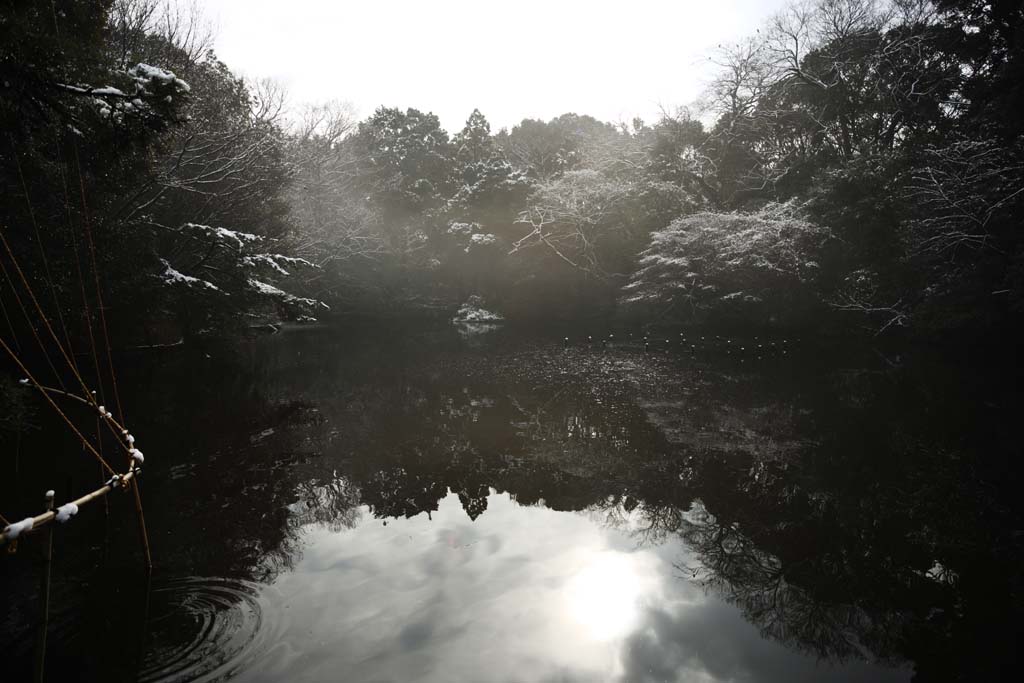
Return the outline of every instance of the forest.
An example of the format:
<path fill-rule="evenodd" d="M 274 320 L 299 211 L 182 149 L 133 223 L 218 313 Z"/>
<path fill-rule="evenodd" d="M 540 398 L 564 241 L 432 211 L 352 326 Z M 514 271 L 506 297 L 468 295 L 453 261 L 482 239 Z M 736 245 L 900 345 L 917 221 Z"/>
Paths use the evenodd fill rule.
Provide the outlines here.
<path fill-rule="evenodd" d="M 1024 311 L 1024 3 L 1020 0 L 792 0 L 752 32 L 708 50 L 703 94 L 648 120 L 604 121 L 580 111 L 493 127 L 484 108 L 467 111 L 463 127 L 446 131 L 438 114 L 385 102 L 365 113 L 346 101 L 296 102 L 278 81 L 249 77 L 222 57 L 200 2 L 170 0 L 6 0 L 0 7 L 0 578 L 0 644 L 11 680 L 451 681 L 975 681 L 1019 678 L 1024 516 L 1019 421 L 1024 376 L 1016 361 Z M 515 33 L 479 13 L 468 22 L 502 49 Z M 425 68 L 420 77 L 437 88 L 475 92 L 471 80 Z M 296 2 L 290 18 L 309 23 L 317 2 Z M 371 61 L 332 67 L 387 74 Z M 639 70 L 655 68 L 640 55 L 621 55 Z M 272 2 L 243 6 L 272 18 Z M 408 46 L 384 44 L 406 63 Z M 559 30 L 563 15 L 535 20 Z"/>
<path fill-rule="evenodd" d="M 324 103 L 295 108 L 275 83 L 242 79 L 212 51 L 212 35 L 197 15 L 153 0 L 96 0 L 52 3 L 17 0 L 0 20 L 0 218 L 9 256 L 14 256 L 68 338 L 84 345 L 89 327 L 103 314 L 116 346 L 164 343 L 271 323 L 348 316 L 450 316 L 468 300 L 509 320 L 584 320 L 611 316 L 645 322 L 847 334 L 988 336 L 1017 328 L 1024 303 L 1024 251 L 1019 219 L 1024 203 L 1024 22 L 1020 3 L 973 0 L 819 0 L 791 5 L 756 32 L 708 54 L 716 73 L 700 101 L 651 121 L 603 122 L 579 112 L 493 131 L 484 113 L 473 110 L 461 131 L 447 132 L 433 113 L 382 106 L 361 121 L 345 103 Z M 23 332 L 37 324 L 5 293 L 6 326 Z"/>

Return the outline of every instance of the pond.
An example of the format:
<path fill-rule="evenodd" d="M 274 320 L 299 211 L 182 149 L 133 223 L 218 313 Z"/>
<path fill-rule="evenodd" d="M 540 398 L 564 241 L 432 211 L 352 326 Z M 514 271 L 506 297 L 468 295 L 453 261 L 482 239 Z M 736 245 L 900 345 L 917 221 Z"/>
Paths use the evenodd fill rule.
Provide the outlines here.
<path fill-rule="evenodd" d="M 992 373 L 923 351 L 848 352 L 832 344 L 692 332 L 591 329 L 444 327 L 299 328 L 257 339 L 139 352 L 118 359 L 127 420 L 147 456 L 142 489 L 155 566 L 151 578 L 142 572 L 134 510 L 127 495 L 90 507 L 55 532 L 45 669 L 49 680 L 240 681 L 890 681 L 998 678 L 1015 656 L 1020 617 L 1021 516 L 1016 425 L 1022 404 L 1016 370 Z M 56 488 L 58 501 L 90 488 L 100 475 L 74 442 L 39 413 L 40 430 L 22 436 L 0 487 L 5 510 L 36 510 L 44 488 Z M 32 678 L 40 583 L 38 534 L 0 561 L 0 576 L 7 586 L 0 633 L 11 681 Z"/>

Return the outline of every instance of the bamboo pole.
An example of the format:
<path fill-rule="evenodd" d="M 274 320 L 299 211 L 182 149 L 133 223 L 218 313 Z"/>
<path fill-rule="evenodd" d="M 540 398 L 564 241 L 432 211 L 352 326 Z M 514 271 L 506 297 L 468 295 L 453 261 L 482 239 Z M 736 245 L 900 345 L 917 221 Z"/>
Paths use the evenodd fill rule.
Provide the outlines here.
<path fill-rule="evenodd" d="M 145 564 L 148 571 L 152 571 L 152 562 L 148 535 L 142 505 L 141 497 L 138 480 L 136 479 L 129 484 L 133 490 L 136 510 L 138 515 L 139 529 L 144 554 Z"/>
<path fill-rule="evenodd" d="M 121 488 L 130 485 L 142 470 L 136 467 L 129 470 L 126 474 L 118 476 L 94 491 L 90 492 L 71 502 L 75 504 L 80 508 L 85 505 L 106 495 L 117 488 Z M 34 517 L 32 529 L 24 530 L 23 534 L 32 533 L 53 522 L 57 513 L 51 509 Z M 8 542 L 7 532 L 0 532 L 0 544 Z"/>
<path fill-rule="evenodd" d="M 145 578 L 145 597 L 143 604 L 142 616 L 140 626 L 138 630 L 139 634 L 139 638 L 136 653 L 137 654 L 135 663 L 136 677 L 140 677 L 141 669 L 146 652 L 146 645 L 148 634 L 150 608 L 152 587 L 152 571 L 147 571 Z"/>
<path fill-rule="evenodd" d="M 137 480 L 131 483 L 134 494 L 135 506 L 138 518 L 140 538 L 143 547 L 146 569 L 152 570 L 152 561 L 149 540 L 142 506 L 141 495 Z M 66 391 L 38 384 L 35 387 L 45 394 L 56 394 L 79 402 L 89 407 L 96 407 L 85 398 Z M 99 419 L 107 423 L 118 437 L 120 442 L 128 432 L 126 428 L 108 414 Z M 131 448 L 131 443 L 121 443 L 124 448 Z M 83 441 L 83 447 L 87 444 Z"/>
<path fill-rule="evenodd" d="M 43 683 L 45 671 L 45 660 L 48 626 L 48 612 L 50 596 L 53 538 L 52 526 L 47 528 L 43 570 L 41 580 L 40 620 L 38 628 L 35 674 L 33 679 L 38 683 Z M 51 490 L 46 493 L 47 512 L 53 512 L 54 492 Z"/>

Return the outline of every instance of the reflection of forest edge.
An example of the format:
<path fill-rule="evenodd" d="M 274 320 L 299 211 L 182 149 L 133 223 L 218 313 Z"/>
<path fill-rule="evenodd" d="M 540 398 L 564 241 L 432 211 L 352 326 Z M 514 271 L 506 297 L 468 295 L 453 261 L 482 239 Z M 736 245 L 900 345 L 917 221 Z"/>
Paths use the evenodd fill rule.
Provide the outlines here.
<path fill-rule="evenodd" d="M 628 526 L 639 543 L 655 543 L 676 534 L 699 553 L 700 567 L 679 566 L 681 578 L 702 581 L 738 605 L 766 636 L 825 658 L 912 659 L 922 681 L 962 675 L 996 675 L 1013 657 L 1015 615 L 1019 614 L 1020 510 L 1010 503 L 1016 481 L 1005 401 L 977 377 L 933 373 L 926 364 L 821 371 L 822 363 L 773 360 L 750 366 L 698 354 L 645 354 L 625 345 L 620 349 L 569 348 L 531 342 L 469 344 L 446 335 L 359 341 L 307 335 L 266 340 L 242 349 L 209 349 L 212 359 L 176 358 L 183 364 L 199 363 L 202 371 L 187 377 L 174 368 L 134 368 L 161 400 L 136 398 L 152 406 L 145 432 L 165 438 L 166 452 L 148 474 L 149 495 L 196 501 L 184 507 L 152 509 L 149 523 L 158 529 L 198 530 L 217 544 L 197 542 L 191 533 L 158 534 L 155 550 L 168 571 L 268 582 L 301 554 L 300 528 L 315 523 L 340 531 L 368 515 L 385 520 L 434 512 L 449 490 L 457 494 L 470 520 L 485 514 L 491 489 L 509 493 L 519 504 L 601 512 L 608 524 L 641 518 Z"/>

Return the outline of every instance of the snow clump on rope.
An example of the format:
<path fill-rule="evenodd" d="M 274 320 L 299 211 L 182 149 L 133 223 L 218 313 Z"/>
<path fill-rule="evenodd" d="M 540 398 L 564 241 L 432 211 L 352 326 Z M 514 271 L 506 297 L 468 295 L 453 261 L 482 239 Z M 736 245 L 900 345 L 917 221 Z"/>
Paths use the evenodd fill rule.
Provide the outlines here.
<path fill-rule="evenodd" d="M 68 503 L 57 508 L 55 520 L 59 523 L 66 523 L 72 516 L 76 515 L 79 510 L 78 505 L 72 502 L 73 503 Z"/>
<path fill-rule="evenodd" d="M 34 517 L 27 517 L 21 521 L 7 526 L 4 530 L 8 540 L 14 540 L 24 532 L 32 529 L 34 525 Z"/>

